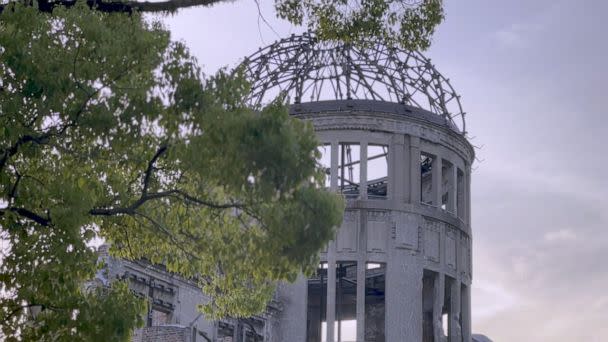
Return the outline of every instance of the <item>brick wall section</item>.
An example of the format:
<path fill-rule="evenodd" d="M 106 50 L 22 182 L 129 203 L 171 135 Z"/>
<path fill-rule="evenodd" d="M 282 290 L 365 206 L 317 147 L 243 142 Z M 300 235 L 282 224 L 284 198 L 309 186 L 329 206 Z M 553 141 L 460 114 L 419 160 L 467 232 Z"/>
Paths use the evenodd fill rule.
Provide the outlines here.
<path fill-rule="evenodd" d="M 147 327 L 140 329 L 135 330 L 133 338 L 133 342 L 190 342 L 191 332 L 189 328 L 178 326 L 154 326 L 150 327 Z"/>

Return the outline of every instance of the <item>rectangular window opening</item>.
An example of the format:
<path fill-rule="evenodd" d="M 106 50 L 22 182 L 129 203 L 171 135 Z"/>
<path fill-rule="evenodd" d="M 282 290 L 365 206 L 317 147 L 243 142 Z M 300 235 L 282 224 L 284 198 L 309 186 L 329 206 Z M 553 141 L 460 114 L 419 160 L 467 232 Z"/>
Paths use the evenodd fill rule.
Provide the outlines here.
<path fill-rule="evenodd" d="M 453 179 L 453 169 L 454 165 L 447 160 L 443 160 L 442 164 L 441 181 L 441 209 L 447 211 L 454 212 L 455 203 L 452 203 L 453 199 L 452 197 L 454 193 L 456 184 L 455 183 L 456 179 Z"/>
<path fill-rule="evenodd" d="M 459 323 L 462 330 L 464 332 L 465 327 L 463 325 L 463 321 L 471 317 L 465 317 L 466 312 L 465 308 L 469 305 L 470 301 L 469 295 L 467 290 L 467 286 L 465 284 L 461 284 L 460 288 L 461 298 L 460 312 L 459 319 Z"/>
<path fill-rule="evenodd" d="M 317 147 L 317 150 L 320 156 L 317 161 L 319 166 L 323 169 L 325 177 L 324 178 L 324 187 L 329 190 L 331 177 L 330 178 L 331 168 L 331 144 L 324 144 Z"/>
<path fill-rule="evenodd" d="M 231 324 L 223 322 L 219 322 L 218 325 L 218 332 L 217 330 L 218 341 L 223 342 L 233 342 L 234 334 L 234 326 Z"/>
<path fill-rule="evenodd" d="M 367 263 L 365 274 L 365 342 L 385 342 L 385 307 L 386 309 L 385 298 L 386 264 L 382 263 Z"/>
<path fill-rule="evenodd" d="M 452 315 L 451 312 L 452 308 L 451 301 L 452 303 L 451 294 L 451 289 L 456 280 L 452 278 L 447 276 L 446 275 L 444 285 L 444 302 L 442 310 L 442 328 L 444 336 L 448 337 L 448 340 L 451 340 L 450 332 Z"/>
<path fill-rule="evenodd" d="M 422 329 L 423 335 L 422 342 L 435 342 L 434 335 L 434 324 L 433 320 L 434 312 L 433 314 L 435 297 L 435 282 L 437 278 L 437 273 L 426 269 L 423 271 L 422 302 Z"/>
<path fill-rule="evenodd" d="M 420 184 L 421 188 L 420 193 L 420 202 L 424 204 L 432 205 L 433 201 L 433 189 L 432 168 L 435 157 L 429 154 L 425 153 L 420 153 L 420 161 L 421 175 Z"/>
<path fill-rule="evenodd" d="M 457 190 L 457 201 L 456 206 L 457 216 L 464 221 L 464 173 L 461 169 L 457 169 L 457 180 L 456 184 Z"/>
<path fill-rule="evenodd" d="M 357 321 L 356 317 L 357 291 L 357 262 L 338 262 L 336 265 L 336 297 L 335 328 L 334 330 L 336 342 L 351 342 L 356 341 Z"/>
<path fill-rule="evenodd" d="M 340 192 L 346 196 L 344 197 L 358 197 L 360 193 L 360 145 L 351 143 L 339 143 L 338 160 L 338 183 Z"/>
<path fill-rule="evenodd" d="M 369 144 L 367 150 L 367 188 L 368 198 L 384 199 L 387 197 L 388 187 L 388 145 L 379 145 Z"/>
<path fill-rule="evenodd" d="M 324 342 L 326 339 L 326 314 L 327 292 L 327 262 L 322 262 L 319 265 L 315 275 L 308 280 L 307 318 L 307 342 Z"/>

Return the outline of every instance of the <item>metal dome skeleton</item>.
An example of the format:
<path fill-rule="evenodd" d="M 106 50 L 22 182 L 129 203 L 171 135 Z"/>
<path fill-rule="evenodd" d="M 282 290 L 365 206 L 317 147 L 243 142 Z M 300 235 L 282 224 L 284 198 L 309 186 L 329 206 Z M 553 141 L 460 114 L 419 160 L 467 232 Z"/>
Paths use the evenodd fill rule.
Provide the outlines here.
<path fill-rule="evenodd" d="M 330 100 L 364 99 L 404 104 L 427 110 L 444 118 L 447 124 L 460 133 L 465 134 L 465 116 L 459 98 L 447 79 L 438 72 L 429 60 L 419 52 L 406 50 L 373 42 L 355 45 L 332 41 L 321 41 L 311 34 L 307 33 L 302 35 L 293 35 L 267 46 L 245 59 L 242 65 L 246 77 L 251 83 L 252 88 L 247 102 L 254 106 L 267 104 L 278 96 L 284 96 L 287 103 L 292 104 Z"/>

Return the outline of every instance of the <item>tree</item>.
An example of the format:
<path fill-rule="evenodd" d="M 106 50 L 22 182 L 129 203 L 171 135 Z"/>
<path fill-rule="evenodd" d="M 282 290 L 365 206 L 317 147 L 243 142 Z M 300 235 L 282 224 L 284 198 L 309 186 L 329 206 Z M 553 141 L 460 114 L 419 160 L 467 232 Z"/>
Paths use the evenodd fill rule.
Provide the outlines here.
<path fill-rule="evenodd" d="M 296 25 L 305 25 L 322 39 L 334 39 L 355 42 L 365 39 L 382 39 L 391 44 L 397 44 L 409 49 L 425 49 L 430 46 L 431 38 L 437 25 L 444 19 L 443 0 L 283 0 L 274 0 L 278 16 Z M 209 6 L 233 0 L 167 0 L 154 2 L 131 0 L 42 0 L 35 1 L 27 0 L 11 0 L 8 4 L 15 2 L 30 5 L 43 12 L 51 13 L 56 6 L 71 7 L 82 1 L 89 7 L 104 12 L 134 13 L 132 12 L 155 12 L 172 13 L 179 9 L 197 6 Z M 0 5 L 1 13 L 7 5 Z"/>
<path fill-rule="evenodd" d="M 164 264 L 168 270 L 196 280 L 211 300 L 200 308 L 210 317 L 247 317 L 264 309 L 277 281 L 288 281 L 314 268 L 319 250 L 331 239 L 342 218 L 343 200 L 323 190 L 324 171 L 317 166 L 317 140 L 310 124 L 289 118 L 287 109 L 278 102 L 254 111 L 243 103 L 249 87 L 240 74 L 222 70 L 212 77 L 203 77 L 195 59 L 183 44 L 170 41 L 168 32 L 158 23 L 146 23 L 138 12 L 174 10 L 183 6 L 214 4 L 217 0 L 171 0 L 161 3 L 60 1 L 16 1 L 0 6 L 0 238 L 7 243 L 0 269 L 0 324 L 7 340 L 99 341 L 128 339 L 132 328 L 141 323 L 142 302 L 130 295 L 127 285 L 117 282 L 110 288 L 87 290 L 82 285 L 98 271 L 96 252 L 87 245 L 98 236 L 110 242 L 115 256 Z M 345 28 L 326 25 L 327 1 L 305 1 L 301 7 L 290 1 L 276 0 L 278 14 L 298 24 L 306 20 L 329 38 L 345 39 Z M 355 14 L 358 35 L 389 35 L 370 28 Z M 424 46 L 424 38 L 414 45 Z"/>

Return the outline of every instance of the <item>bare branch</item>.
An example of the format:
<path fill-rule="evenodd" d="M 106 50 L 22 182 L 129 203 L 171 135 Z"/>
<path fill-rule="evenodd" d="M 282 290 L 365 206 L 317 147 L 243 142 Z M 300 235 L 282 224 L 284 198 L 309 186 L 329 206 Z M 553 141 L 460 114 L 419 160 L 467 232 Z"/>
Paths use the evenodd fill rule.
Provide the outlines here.
<path fill-rule="evenodd" d="M 234 1 L 232 0 L 169 0 L 157 2 L 140 1 L 113 1 L 87 0 L 86 3 L 90 8 L 102 12 L 111 13 L 119 12 L 123 13 L 144 12 L 174 12 L 181 8 L 185 8 L 201 6 L 210 6 L 222 2 Z M 0 5 L 0 12 L 1 14 L 8 5 L 19 2 L 32 6 L 37 6 L 38 10 L 42 12 L 51 13 L 55 7 L 62 6 L 69 8 L 74 6 L 77 2 L 76 0 L 58 0 L 54 1 L 44 0 L 40 0 L 36 2 L 13 0 L 8 3 Z"/>
<path fill-rule="evenodd" d="M 127 207 L 99 208 L 95 208 L 89 211 L 90 214 L 96 216 L 109 216 L 125 214 L 128 215 L 134 215 L 136 210 L 144 204 L 149 201 L 164 198 L 175 198 L 199 205 L 208 207 L 214 209 L 240 209 L 244 208 L 244 205 L 239 203 L 217 203 L 200 199 L 181 190 L 177 189 L 167 191 L 143 194 L 138 200 Z"/>
<path fill-rule="evenodd" d="M 161 145 L 151 160 L 149 161 L 148 166 L 145 172 L 143 181 L 142 182 L 142 197 L 146 196 L 148 192 L 150 178 L 152 174 L 154 169 L 154 165 L 159 158 L 167 151 L 167 145 Z"/>
<path fill-rule="evenodd" d="M 37 136 L 33 135 L 25 135 L 21 137 L 11 146 L 5 150 L 1 150 L 0 163 L 0 172 L 4 167 L 8 159 L 16 154 L 21 146 L 30 142 L 33 142 L 39 144 L 44 144 L 48 143 L 52 133 L 48 132 Z"/>
<path fill-rule="evenodd" d="M 13 212 L 21 216 L 37 223 L 43 226 L 49 226 L 51 223 L 51 218 L 45 218 L 25 208 L 15 207 L 9 207 L 0 211 L 0 216 L 3 216 L 7 212 Z"/>
<path fill-rule="evenodd" d="M 11 200 L 15 198 L 17 190 L 17 189 L 22 178 L 22 176 L 15 168 L 16 179 L 15 183 L 13 185 L 9 194 L 9 197 Z"/>

